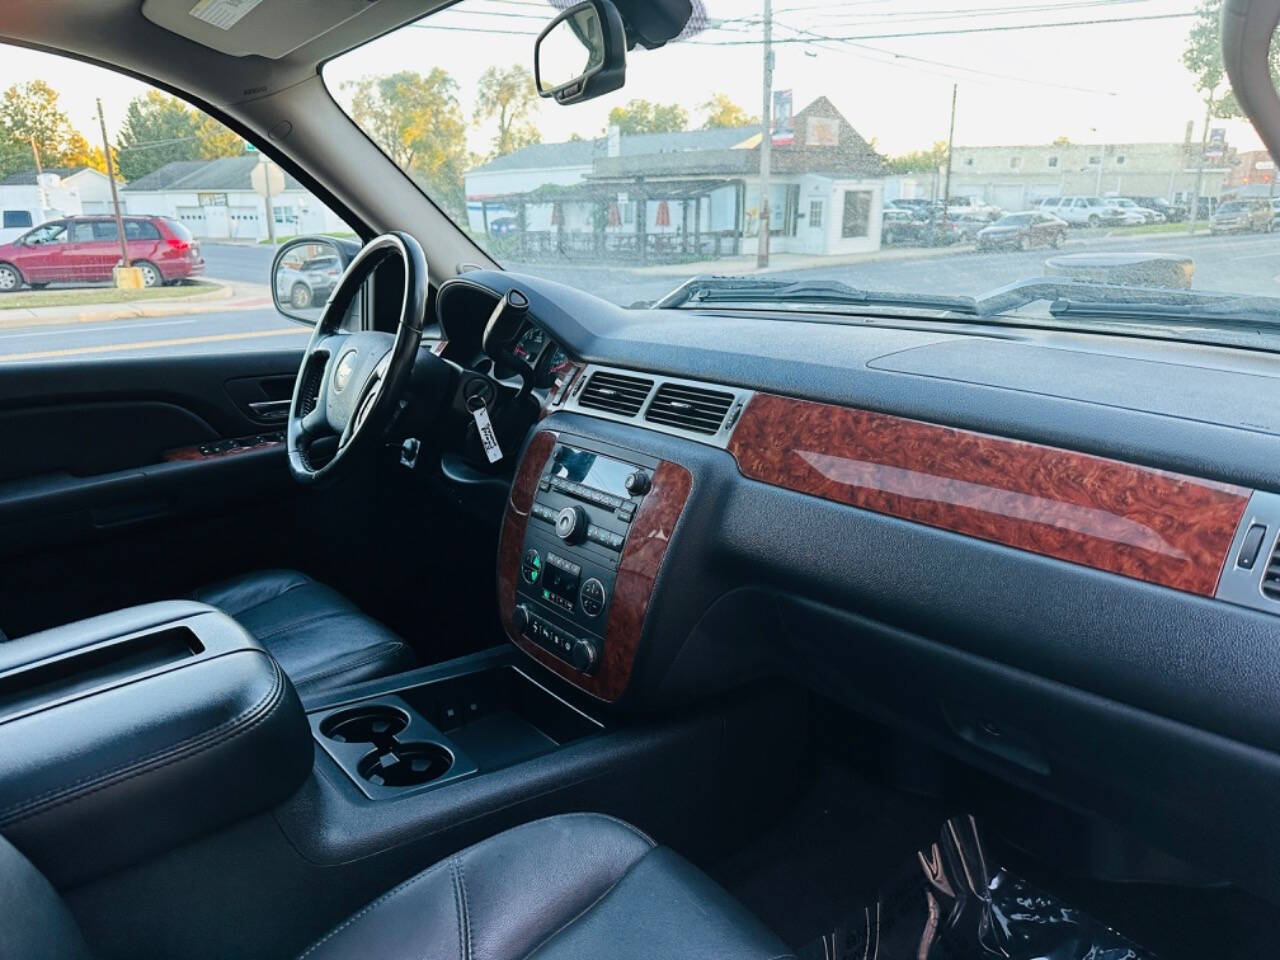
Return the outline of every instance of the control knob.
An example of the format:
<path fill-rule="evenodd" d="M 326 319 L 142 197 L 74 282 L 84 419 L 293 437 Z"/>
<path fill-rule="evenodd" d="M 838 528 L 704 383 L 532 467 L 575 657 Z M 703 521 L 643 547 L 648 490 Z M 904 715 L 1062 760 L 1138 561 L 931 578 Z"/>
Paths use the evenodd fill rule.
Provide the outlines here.
<path fill-rule="evenodd" d="M 597 645 L 590 639 L 578 639 L 573 644 L 571 654 L 571 661 L 574 668 L 584 673 L 592 673 L 596 667 L 599 656 Z"/>
<path fill-rule="evenodd" d="M 635 470 L 628 474 L 624 480 L 624 487 L 628 493 L 634 496 L 642 495 L 648 492 L 651 486 L 651 480 L 648 474 L 642 470 Z"/>
<path fill-rule="evenodd" d="M 518 635 L 525 636 L 532 621 L 532 615 L 529 607 L 525 604 L 520 604 L 515 607 L 513 614 L 513 622 Z"/>
<path fill-rule="evenodd" d="M 585 539 L 589 522 L 586 512 L 583 508 L 575 506 L 564 507 L 558 514 L 555 523 L 555 531 L 558 536 L 567 543 L 573 544 L 580 543 Z"/>

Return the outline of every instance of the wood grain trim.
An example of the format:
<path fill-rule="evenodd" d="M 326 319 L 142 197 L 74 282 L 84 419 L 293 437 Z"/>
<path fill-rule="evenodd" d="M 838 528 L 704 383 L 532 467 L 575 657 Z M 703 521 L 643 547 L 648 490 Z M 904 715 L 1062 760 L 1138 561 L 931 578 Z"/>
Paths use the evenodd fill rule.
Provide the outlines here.
<path fill-rule="evenodd" d="M 255 452 L 283 446 L 283 441 L 270 441 L 249 446 L 240 446 L 212 453 L 203 453 L 198 446 L 179 448 L 166 451 L 162 454 L 163 460 L 167 462 L 182 461 L 202 461 L 221 458 L 249 452 Z"/>
<path fill-rule="evenodd" d="M 1212 597 L 1251 490 L 1066 450 L 867 411 L 758 393 L 743 413 L 727 448 L 745 476 L 765 483 L 1191 593 Z"/>
<path fill-rule="evenodd" d="M 622 553 L 605 629 L 604 654 L 595 675 L 585 676 L 535 644 L 519 636 L 513 622 L 521 553 L 528 516 L 541 472 L 554 447 L 556 433 L 544 430 L 534 435 L 518 469 L 504 516 L 499 549 L 498 572 L 499 612 L 507 637 L 534 659 L 583 690 L 605 701 L 616 701 L 627 691 L 651 595 L 672 535 L 692 488 L 692 474 L 680 465 L 663 460 L 654 472 L 652 488 L 640 505 Z"/>

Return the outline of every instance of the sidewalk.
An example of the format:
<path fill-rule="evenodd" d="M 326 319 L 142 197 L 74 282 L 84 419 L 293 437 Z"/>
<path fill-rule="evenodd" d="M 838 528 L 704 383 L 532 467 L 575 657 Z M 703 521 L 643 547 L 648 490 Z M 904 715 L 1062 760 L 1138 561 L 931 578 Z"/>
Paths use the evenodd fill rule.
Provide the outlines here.
<path fill-rule="evenodd" d="M 270 291 L 266 285 L 225 281 L 212 278 L 202 278 L 218 286 L 209 291 L 177 298 L 158 298 L 132 303 L 88 304 L 0 309 L 0 328 L 89 322 L 142 317 L 166 317 L 269 308 L 274 306 Z"/>

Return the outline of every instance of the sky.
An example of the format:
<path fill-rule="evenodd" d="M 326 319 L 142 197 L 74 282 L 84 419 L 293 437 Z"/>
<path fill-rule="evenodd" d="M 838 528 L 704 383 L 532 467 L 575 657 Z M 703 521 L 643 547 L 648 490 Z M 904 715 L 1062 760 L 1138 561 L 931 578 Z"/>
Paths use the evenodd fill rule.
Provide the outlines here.
<path fill-rule="evenodd" d="M 1076 142 L 1107 143 L 1183 140 L 1187 122 L 1194 120 L 1198 138 L 1205 108 L 1181 59 L 1196 0 L 807 0 L 773 0 L 775 55 L 774 89 L 792 89 L 796 111 L 821 94 L 830 98 L 859 132 L 891 156 L 946 139 L 953 83 L 958 84 L 955 141 L 958 145 L 1044 143 L 1063 135 Z M 762 0 L 705 0 L 709 29 L 655 51 L 635 50 L 629 55 L 626 87 L 605 97 L 566 108 L 541 100 L 536 121 L 545 142 L 602 134 L 609 109 L 634 97 L 682 104 L 699 125 L 702 105 L 713 93 L 724 93 L 756 115 L 762 102 Z M 479 75 L 490 63 L 532 63 L 533 38 L 555 12 L 544 0 L 463 0 L 459 4 L 348 53 L 326 66 L 324 79 L 341 102 L 343 81 L 394 70 L 443 68 L 458 81 L 461 103 L 470 119 Z M 40 77 L 55 85 L 75 126 L 97 143 L 95 97 L 102 97 L 110 136 L 114 137 L 129 99 L 145 90 L 144 84 L 99 68 L 29 50 L 7 47 L 0 55 L 0 87 Z M 1248 121 L 1213 121 L 1228 130 L 1228 142 L 1242 151 L 1262 146 Z M 486 152 L 493 129 L 478 124 L 469 131 L 472 150 Z M 1114 21 L 1074 26 L 1045 26 L 1080 21 Z"/>

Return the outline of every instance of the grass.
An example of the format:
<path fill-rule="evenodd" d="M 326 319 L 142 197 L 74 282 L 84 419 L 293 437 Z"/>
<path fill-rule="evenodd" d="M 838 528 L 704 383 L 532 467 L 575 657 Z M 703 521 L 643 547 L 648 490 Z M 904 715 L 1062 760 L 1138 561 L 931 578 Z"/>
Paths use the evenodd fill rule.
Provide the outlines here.
<path fill-rule="evenodd" d="M 0 294 L 0 310 L 38 307 L 115 304 L 158 299 L 175 299 L 188 297 L 215 289 L 217 285 L 208 282 L 192 281 L 180 285 L 128 290 L 105 287 L 46 290 L 27 290 Z"/>
<path fill-rule="evenodd" d="M 354 232 L 350 231 L 328 231 L 315 234 L 287 235 L 277 235 L 275 241 L 276 247 L 301 236 L 312 236 L 329 237 L 345 239 L 359 240 L 359 236 Z M 267 238 L 262 238 L 258 240 L 258 245 L 272 245 L 272 241 Z"/>
<path fill-rule="evenodd" d="M 1175 223 L 1160 223 L 1111 228 L 1106 232 L 1111 236 L 1120 236 L 1158 234 L 1187 234 L 1189 227 L 1187 221 Z M 1206 221 L 1202 220 L 1196 224 L 1196 234 L 1207 233 L 1209 228 Z"/>

